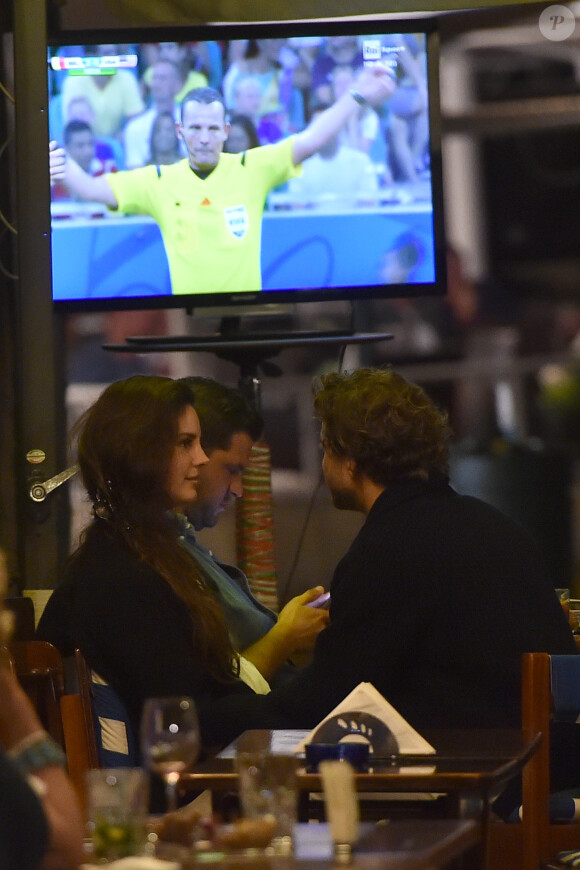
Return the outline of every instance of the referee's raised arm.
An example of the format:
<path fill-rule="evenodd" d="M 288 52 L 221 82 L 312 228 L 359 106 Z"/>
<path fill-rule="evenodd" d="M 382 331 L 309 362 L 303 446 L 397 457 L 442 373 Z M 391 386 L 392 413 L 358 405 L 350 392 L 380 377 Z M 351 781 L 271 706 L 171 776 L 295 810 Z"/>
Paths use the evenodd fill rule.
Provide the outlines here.
<path fill-rule="evenodd" d="M 365 105 L 377 107 L 386 101 L 393 93 L 397 85 L 396 78 L 391 68 L 384 64 L 379 63 L 363 68 L 358 75 L 351 90 L 347 92 L 325 111 L 321 113 L 302 131 L 294 135 L 292 154 L 294 165 L 298 165 L 317 151 L 333 136 L 339 131 L 351 115 Z"/>

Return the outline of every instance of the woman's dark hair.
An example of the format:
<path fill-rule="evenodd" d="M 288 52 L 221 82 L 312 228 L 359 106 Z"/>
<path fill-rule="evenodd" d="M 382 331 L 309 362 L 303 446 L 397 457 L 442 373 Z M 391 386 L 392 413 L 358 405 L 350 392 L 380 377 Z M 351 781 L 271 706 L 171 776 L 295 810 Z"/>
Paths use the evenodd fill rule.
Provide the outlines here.
<path fill-rule="evenodd" d="M 203 581 L 193 560 L 178 541 L 176 529 L 168 514 L 171 505 L 165 488 L 171 457 L 177 442 L 179 417 L 190 406 L 194 406 L 194 392 L 185 382 L 159 376 L 138 375 L 112 383 L 74 425 L 72 436 L 78 436 L 77 452 L 83 482 L 94 507 L 95 518 L 85 531 L 77 553 L 82 553 L 84 542 L 88 540 L 98 524 L 105 523 L 110 532 L 124 541 L 138 557 L 164 578 L 187 607 L 192 619 L 194 644 L 210 673 L 219 680 L 232 680 L 239 663 L 230 642 L 223 612 L 216 598 Z"/>
<path fill-rule="evenodd" d="M 172 158 L 172 162 L 177 162 L 183 158 L 180 148 L 180 142 L 176 131 L 174 118 L 171 112 L 166 111 L 160 113 L 156 116 L 152 126 L 149 141 L 149 151 L 150 151 L 148 163 L 150 164 L 157 165 L 161 163 L 155 141 L 159 128 L 163 122 L 169 122 L 174 132 L 174 145 Z"/>
<path fill-rule="evenodd" d="M 235 125 L 243 128 L 248 138 L 249 144 L 248 148 L 254 148 L 260 146 L 260 141 L 256 127 L 251 118 L 243 114 L 239 113 L 231 116 L 229 120 L 230 126 L 234 126 Z M 227 147 L 227 139 L 226 141 L 226 149 Z"/>

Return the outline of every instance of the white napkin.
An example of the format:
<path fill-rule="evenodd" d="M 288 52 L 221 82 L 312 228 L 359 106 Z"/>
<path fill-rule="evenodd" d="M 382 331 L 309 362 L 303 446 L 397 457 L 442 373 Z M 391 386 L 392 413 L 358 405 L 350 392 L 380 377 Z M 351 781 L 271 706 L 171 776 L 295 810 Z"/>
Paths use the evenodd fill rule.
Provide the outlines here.
<path fill-rule="evenodd" d="M 359 711 L 374 715 L 387 725 L 396 739 L 401 754 L 434 754 L 436 750 L 417 732 L 410 725 L 398 712 L 378 691 L 370 682 L 361 682 L 352 692 L 329 713 L 313 731 L 295 747 L 294 752 L 299 753 L 303 752 L 306 744 L 311 742 L 313 734 L 321 724 L 337 714 L 352 711 Z"/>

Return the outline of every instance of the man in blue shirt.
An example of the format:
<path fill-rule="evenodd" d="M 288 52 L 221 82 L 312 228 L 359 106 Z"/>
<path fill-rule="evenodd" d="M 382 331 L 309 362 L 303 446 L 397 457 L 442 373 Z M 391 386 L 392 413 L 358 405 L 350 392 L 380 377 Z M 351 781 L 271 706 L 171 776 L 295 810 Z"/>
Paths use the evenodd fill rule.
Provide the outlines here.
<path fill-rule="evenodd" d="M 266 681 L 288 673 L 288 659 L 295 653 L 311 649 L 319 632 L 328 624 L 328 612 L 306 606 L 324 590 L 317 586 L 290 600 L 278 616 L 258 601 L 251 592 L 246 576 L 239 568 L 219 562 L 196 538 L 195 532 L 215 526 L 221 513 L 243 494 L 242 475 L 248 463 L 253 445 L 261 437 L 263 421 L 259 413 L 239 391 L 203 377 L 186 377 L 185 381 L 194 389 L 195 407 L 201 423 L 203 448 L 210 461 L 200 468 L 196 499 L 189 507 L 182 531 L 183 543 L 194 558 L 205 578 L 218 592 L 225 612 L 234 648 L 255 665 Z"/>

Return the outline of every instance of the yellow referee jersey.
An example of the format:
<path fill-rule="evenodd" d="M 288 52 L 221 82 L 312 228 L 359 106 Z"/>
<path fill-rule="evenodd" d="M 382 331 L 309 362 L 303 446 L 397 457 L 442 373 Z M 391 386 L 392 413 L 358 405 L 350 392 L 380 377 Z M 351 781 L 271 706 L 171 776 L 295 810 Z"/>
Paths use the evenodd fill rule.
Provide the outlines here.
<path fill-rule="evenodd" d="M 159 225 L 167 254 L 173 294 L 251 291 L 261 289 L 261 274 L 260 261 L 262 216 L 268 191 L 302 172 L 292 161 L 292 136 L 274 144 L 251 149 L 241 154 L 223 153 L 216 168 L 204 179 L 200 179 L 191 169 L 187 160 L 166 166 L 149 166 L 133 170 L 108 174 L 107 179 L 116 197 L 119 210 L 126 213 L 151 215 Z"/>

